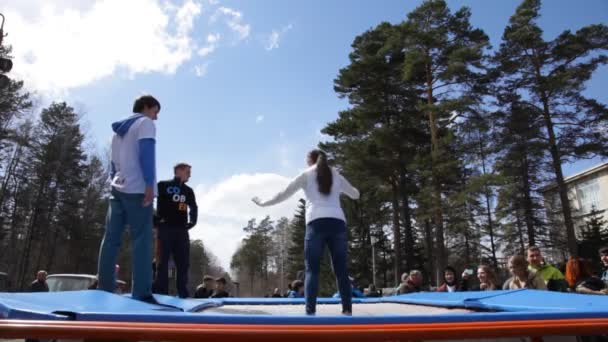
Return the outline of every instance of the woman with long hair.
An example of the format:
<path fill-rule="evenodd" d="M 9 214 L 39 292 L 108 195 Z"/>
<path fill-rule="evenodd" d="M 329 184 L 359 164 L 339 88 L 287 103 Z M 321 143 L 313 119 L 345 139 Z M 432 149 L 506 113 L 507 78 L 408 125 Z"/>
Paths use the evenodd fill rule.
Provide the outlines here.
<path fill-rule="evenodd" d="M 592 275 L 588 262 L 578 257 L 571 257 L 566 264 L 566 271 L 565 278 L 569 285 L 571 291 L 584 294 L 589 294 L 608 295 L 608 285 L 600 278 Z"/>
<path fill-rule="evenodd" d="M 355 200 L 359 198 L 359 191 L 355 188 L 335 169 L 330 167 L 327 160 L 327 156 L 323 151 L 316 149 L 308 153 L 307 159 L 308 169 L 291 181 L 287 188 L 269 200 L 263 201 L 256 197 L 253 198 L 254 203 L 262 207 L 274 205 L 287 199 L 300 189 L 303 189 L 306 197 L 305 273 L 305 284 L 306 314 L 315 315 L 319 280 L 320 262 L 325 244 L 329 249 L 342 303 L 342 313 L 346 315 L 352 315 L 351 285 L 348 277 L 347 262 L 347 231 L 344 213 L 340 204 L 340 197 L 342 193 Z"/>
<path fill-rule="evenodd" d="M 504 290 L 526 289 L 547 290 L 546 284 L 539 274 L 534 270 L 530 270 L 528 267 L 528 262 L 523 255 L 516 255 L 509 258 L 508 263 L 508 267 L 512 277 L 505 282 L 503 286 Z"/>
<path fill-rule="evenodd" d="M 485 291 L 500 290 L 497 276 L 493 269 L 487 265 L 483 264 L 478 266 L 477 273 L 477 277 L 479 281 L 479 286 L 474 287 L 472 290 L 475 291 Z"/>

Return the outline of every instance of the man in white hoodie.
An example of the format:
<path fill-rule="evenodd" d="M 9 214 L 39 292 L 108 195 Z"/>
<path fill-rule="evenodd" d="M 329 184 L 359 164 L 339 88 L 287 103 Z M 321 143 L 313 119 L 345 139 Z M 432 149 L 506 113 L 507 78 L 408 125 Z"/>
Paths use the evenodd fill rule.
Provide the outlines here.
<path fill-rule="evenodd" d="M 114 291 L 116 282 L 115 265 L 125 227 L 129 225 L 132 248 L 133 267 L 132 298 L 154 303 L 152 295 L 152 271 L 150 264 L 152 257 L 152 247 L 153 201 L 156 189 L 155 145 L 156 135 L 155 121 L 161 108 L 160 103 L 154 97 L 147 95 L 136 99 L 133 108 L 133 115 L 125 119 L 112 124 L 112 128 L 115 133 L 112 142 L 111 165 L 111 194 L 104 235 L 99 252 L 98 275 L 100 289 L 110 292 Z"/>

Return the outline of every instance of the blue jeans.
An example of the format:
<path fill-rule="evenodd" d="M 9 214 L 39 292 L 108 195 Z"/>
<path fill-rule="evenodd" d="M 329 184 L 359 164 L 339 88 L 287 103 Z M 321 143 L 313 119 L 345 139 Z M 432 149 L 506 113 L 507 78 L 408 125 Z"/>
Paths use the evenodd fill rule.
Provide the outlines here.
<path fill-rule="evenodd" d="M 308 223 L 306 228 L 305 243 L 305 286 L 306 314 L 314 314 L 316 311 L 316 304 L 318 292 L 319 282 L 320 263 L 325 245 L 328 246 L 331 257 L 333 269 L 337 279 L 338 288 L 341 296 L 342 308 L 342 312 L 352 312 L 351 285 L 348 277 L 347 262 L 347 236 L 346 225 L 343 220 L 332 218 L 321 218 Z"/>
<path fill-rule="evenodd" d="M 137 299 L 145 299 L 152 295 L 151 287 L 152 283 L 152 270 L 150 266 L 152 259 L 152 232 L 153 206 L 142 207 L 144 194 L 128 194 L 112 189 L 106 221 L 105 232 L 99 252 L 98 268 L 99 288 L 105 291 L 114 292 L 116 281 L 115 266 L 125 226 L 129 225 L 132 250 L 132 298 Z"/>
<path fill-rule="evenodd" d="M 179 298 L 185 298 L 189 297 L 188 288 L 189 250 L 190 244 L 188 231 L 186 228 L 161 225 L 158 230 L 158 238 L 160 241 L 160 255 L 157 272 L 157 276 L 155 286 L 156 293 L 164 294 L 168 294 L 168 267 L 170 256 L 173 255 L 173 259 L 176 267 L 176 282 Z"/>

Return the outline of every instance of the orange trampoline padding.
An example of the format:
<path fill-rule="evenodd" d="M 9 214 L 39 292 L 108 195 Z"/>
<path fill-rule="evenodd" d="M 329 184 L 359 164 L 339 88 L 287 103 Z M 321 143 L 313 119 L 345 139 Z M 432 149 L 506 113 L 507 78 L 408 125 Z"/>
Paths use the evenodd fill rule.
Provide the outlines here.
<path fill-rule="evenodd" d="M 209 341 L 217 338 L 217 341 L 278 341 L 302 342 L 321 341 L 369 341 L 461 339 L 542 336 L 561 336 L 605 334 L 608 330 L 608 318 L 586 318 L 582 319 L 498 321 L 486 322 L 369 324 L 345 325 L 258 325 L 230 324 L 195 324 L 73 321 L 0 320 L 0 338 L 32 338 L 39 339 L 60 338 L 65 339 L 134 340 Z"/>

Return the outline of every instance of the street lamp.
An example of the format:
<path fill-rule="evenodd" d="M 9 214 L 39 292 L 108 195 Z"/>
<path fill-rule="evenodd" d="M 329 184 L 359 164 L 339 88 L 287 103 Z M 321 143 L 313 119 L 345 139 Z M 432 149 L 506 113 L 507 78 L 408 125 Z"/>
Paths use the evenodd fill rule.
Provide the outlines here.
<path fill-rule="evenodd" d="M 6 88 L 10 84 L 10 80 L 4 73 L 10 72 L 13 66 L 11 59 L 2 57 L 0 57 L 0 89 Z M 5 19 L 4 14 L 0 13 L 1 22 L 0 23 L 0 46 L 1 48 L 3 39 L 7 35 L 4 32 L 4 25 Z"/>
<path fill-rule="evenodd" d="M 378 241 L 378 239 L 377 237 L 372 235 L 373 236 L 370 236 L 372 251 L 372 282 L 375 286 L 376 284 L 376 272 L 375 253 L 375 245 Z"/>

